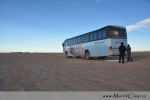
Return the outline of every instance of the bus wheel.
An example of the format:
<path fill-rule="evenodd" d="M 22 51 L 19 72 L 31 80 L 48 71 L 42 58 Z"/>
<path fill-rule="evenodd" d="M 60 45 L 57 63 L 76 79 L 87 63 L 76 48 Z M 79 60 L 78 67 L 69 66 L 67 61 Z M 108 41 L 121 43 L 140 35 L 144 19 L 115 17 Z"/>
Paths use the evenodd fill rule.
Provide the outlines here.
<path fill-rule="evenodd" d="M 69 56 L 68 57 L 68 52 L 65 52 L 65 57 L 68 58 Z"/>
<path fill-rule="evenodd" d="M 89 60 L 91 59 L 90 54 L 89 50 L 88 52 L 87 50 L 85 53 L 85 57 L 88 61 Z"/>

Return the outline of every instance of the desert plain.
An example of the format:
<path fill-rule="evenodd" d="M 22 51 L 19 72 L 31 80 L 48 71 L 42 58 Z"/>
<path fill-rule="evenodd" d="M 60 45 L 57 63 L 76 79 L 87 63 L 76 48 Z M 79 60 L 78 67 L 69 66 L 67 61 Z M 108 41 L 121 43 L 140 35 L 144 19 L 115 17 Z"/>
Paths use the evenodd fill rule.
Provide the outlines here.
<path fill-rule="evenodd" d="M 82 58 L 67 58 L 61 53 L 0 53 L 0 91 L 150 91 L 150 52 L 133 52 L 132 54 L 133 62 L 126 62 L 123 64 L 117 62 L 118 57 L 108 57 L 104 59 L 98 59 L 86 60 Z"/>

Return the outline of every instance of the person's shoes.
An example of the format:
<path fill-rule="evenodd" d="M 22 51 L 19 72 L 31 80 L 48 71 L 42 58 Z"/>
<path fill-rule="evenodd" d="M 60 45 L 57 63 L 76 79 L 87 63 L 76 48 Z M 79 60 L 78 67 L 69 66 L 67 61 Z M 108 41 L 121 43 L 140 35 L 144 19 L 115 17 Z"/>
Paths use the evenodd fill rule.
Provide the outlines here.
<path fill-rule="evenodd" d="M 121 62 L 124 63 L 124 61 Z"/>
<path fill-rule="evenodd" d="M 120 62 L 121 61 L 117 62 L 120 63 Z"/>
<path fill-rule="evenodd" d="M 129 60 L 132 62 L 134 60 Z"/>

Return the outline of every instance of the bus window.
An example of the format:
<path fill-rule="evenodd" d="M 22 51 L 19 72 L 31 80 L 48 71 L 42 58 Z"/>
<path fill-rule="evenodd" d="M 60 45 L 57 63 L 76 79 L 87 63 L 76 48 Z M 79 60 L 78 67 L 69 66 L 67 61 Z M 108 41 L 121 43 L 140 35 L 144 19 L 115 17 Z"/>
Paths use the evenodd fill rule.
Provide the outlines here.
<path fill-rule="evenodd" d="M 98 39 L 101 39 L 101 31 L 98 31 Z"/>
<path fill-rule="evenodd" d="M 80 43 L 82 43 L 82 36 L 80 36 Z"/>
<path fill-rule="evenodd" d="M 118 36 L 119 35 L 118 31 L 111 31 L 111 35 L 114 36 Z"/>
<path fill-rule="evenodd" d="M 94 40 L 97 40 L 97 32 L 94 32 Z"/>
<path fill-rule="evenodd" d="M 126 33 L 127 35 L 126 31 L 120 31 L 119 36 L 122 37 L 127 37 L 127 36 Z"/>
<path fill-rule="evenodd" d="M 70 40 L 71 39 L 67 40 L 67 44 L 70 45 Z"/>
<path fill-rule="evenodd" d="M 86 36 L 86 42 L 90 41 L 89 40 L 89 34 L 84 35 Z"/>
<path fill-rule="evenodd" d="M 74 45 L 75 43 L 75 38 L 72 39 L 73 43 Z"/>
<path fill-rule="evenodd" d="M 126 32 L 120 31 L 118 31 L 114 30 L 116 31 L 111 31 L 109 32 L 110 36 L 108 37 L 115 38 L 126 37 Z"/>
<path fill-rule="evenodd" d="M 72 39 L 70 39 L 70 45 L 72 45 Z"/>
<path fill-rule="evenodd" d="M 72 41 L 73 42 L 71 38 L 70 40 L 70 45 L 72 45 Z"/>
<path fill-rule="evenodd" d="M 76 37 L 76 44 L 78 44 L 78 37 Z"/>
<path fill-rule="evenodd" d="M 74 36 L 74 44 L 76 44 L 76 40 Z"/>
<path fill-rule="evenodd" d="M 82 40 L 83 43 L 86 42 L 86 35 L 83 35 Z"/>
<path fill-rule="evenodd" d="M 112 38 L 127 38 L 126 28 L 125 30 L 125 28 L 111 27 L 109 29 L 109 37 Z"/>
<path fill-rule="evenodd" d="M 106 31 L 102 31 L 102 39 L 108 38 L 107 37 Z"/>
<path fill-rule="evenodd" d="M 93 35 L 95 34 L 91 33 L 90 34 L 90 41 L 93 41 L 94 36 L 93 38 Z"/>
<path fill-rule="evenodd" d="M 75 44 L 77 44 L 77 37 L 75 37 Z"/>
<path fill-rule="evenodd" d="M 81 40 L 80 40 L 82 44 L 83 40 L 83 35 L 81 36 L 80 37 Z"/>
<path fill-rule="evenodd" d="M 80 35 L 78 38 L 78 43 L 82 43 L 80 41 Z"/>

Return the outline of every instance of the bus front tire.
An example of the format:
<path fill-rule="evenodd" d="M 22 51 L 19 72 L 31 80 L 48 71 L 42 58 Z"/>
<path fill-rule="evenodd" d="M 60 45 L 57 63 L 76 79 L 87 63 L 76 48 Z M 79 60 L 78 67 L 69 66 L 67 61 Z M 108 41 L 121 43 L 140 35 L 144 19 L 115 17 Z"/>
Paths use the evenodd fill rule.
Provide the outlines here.
<path fill-rule="evenodd" d="M 91 59 L 90 54 L 89 50 L 88 52 L 87 50 L 85 53 L 85 59 L 90 60 Z"/>
<path fill-rule="evenodd" d="M 69 52 L 65 52 L 65 57 L 68 58 L 69 58 L 68 53 Z"/>

